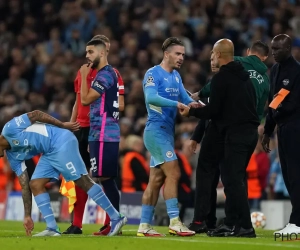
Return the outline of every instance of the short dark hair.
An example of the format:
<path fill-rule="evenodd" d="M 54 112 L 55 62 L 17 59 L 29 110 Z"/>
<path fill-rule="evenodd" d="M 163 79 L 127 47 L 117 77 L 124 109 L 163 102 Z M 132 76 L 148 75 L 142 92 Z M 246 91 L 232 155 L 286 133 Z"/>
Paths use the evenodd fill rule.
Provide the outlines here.
<path fill-rule="evenodd" d="M 93 37 L 92 40 L 93 40 L 97 39 L 102 40 L 106 43 L 110 43 L 110 42 L 109 38 L 104 35 L 97 35 Z"/>
<path fill-rule="evenodd" d="M 269 54 L 269 48 L 267 44 L 263 43 L 264 42 L 257 40 L 259 41 L 256 41 L 251 45 L 250 50 L 251 52 L 255 52 L 262 56 L 268 56 Z"/>
<path fill-rule="evenodd" d="M 100 39 L 93 39 L 89 41 L 86 45 L 87 46 L 102 46 L 106 47 L 106 45 L 104 41 Z"/>
<path fill-rule="evenodd" d="M 164 41 L 164 42 L 162 46 L 162 51 L 164 52 L 169 48 L 176 45 L 183 46 L 184 46 L 184 45 L 181 40 L 176 37 L 170 37 L 168 38 Z"/>

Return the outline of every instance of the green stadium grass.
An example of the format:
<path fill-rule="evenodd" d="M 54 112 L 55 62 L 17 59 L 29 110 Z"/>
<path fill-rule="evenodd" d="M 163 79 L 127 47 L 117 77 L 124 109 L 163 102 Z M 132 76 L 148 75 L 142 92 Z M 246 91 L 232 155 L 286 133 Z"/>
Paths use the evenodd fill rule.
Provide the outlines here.
<path fill-rule="evenodd" d="M 92 236 L 92 233 L 99 229 L 99 225 L 83 225 L 84 234 L 77 236 L 62 235 L 61 237 L 41 237 L 37 238 L 31 237 L 27 237 L 23 228 L 22 222 L 8 221 L 0 221 L 0 249 L 3 250 L 88 250 L 149 250 L 195 250 L 203 249 L 208 250 L 216 250 L 223 249 L 227 250 L 256 249 L 262 250 L 269 249 L 300 249 L 300 241 L 289 241 L 287 242 L 275 241 L 271 231 L 265 230 L 257 230 L 257 238 L 253 239 L 241 238 L 211 238 L 203 234 L 192 237 L 185 237 L 169 236 L 167 227 L 155 227 L 159 232 L 166 233 L 167 236 L 162 238 L 136 237 L 137 226 L 126 225 L 123 229 L 123 236 L 118 236 L 110 237 Z M 36 223 L 33 233 L 39 232 L 45 229 L 45 223 Z M 59 223 L 60 230 L 63 231 L 70 225 L 65 223 Z"/>

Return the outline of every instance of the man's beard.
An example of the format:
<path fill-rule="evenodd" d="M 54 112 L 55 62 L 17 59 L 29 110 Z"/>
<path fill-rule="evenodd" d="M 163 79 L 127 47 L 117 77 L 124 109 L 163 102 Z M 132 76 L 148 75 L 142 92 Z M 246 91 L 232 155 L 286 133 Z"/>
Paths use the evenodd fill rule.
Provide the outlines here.
<path fill-rule="evenodd" d="M 90 67 L 93 69 L 97 68 L 100 62 L 100 57 L 99 57 L 95 58 L 95 60 L 93 61 L 93 65 Z"/>

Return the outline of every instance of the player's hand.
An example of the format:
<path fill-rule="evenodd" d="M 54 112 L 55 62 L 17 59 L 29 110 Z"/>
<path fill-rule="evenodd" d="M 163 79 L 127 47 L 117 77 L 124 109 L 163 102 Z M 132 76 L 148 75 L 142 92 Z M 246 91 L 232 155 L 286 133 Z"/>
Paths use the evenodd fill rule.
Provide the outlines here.
<path fill-rule="evenodd" d="M 73 132 L 76 131 L 78 131 L 80 128 L 80 124 L 77 122 L 64 122 L 63 124 L 63 128 L 67 129 Z"/>
<path fill-rule="evenodd" d="M 263 148 L 266 153 L 269 153 L 271 151 L 269 147 L 270 139 L 268 135 L 264 134 L 261 142 Z"/>
<path fill-rule="evenodd" d="M 196 102 L 192 102 L 188 104 L 188 107 L 199 108 L 203 107 L 204 106 L 200 103 Z"/>
<path fill-rule="evenodd" d="M 180 102 L 177 103 L 177 108 L 180 109 L 184 109 L 188 107 L 184 104 Z"/>
<path fill-rule="evenodd" d="M 31 217 L 30 216 L 26 216 L 24 219 L 23 225 L 26 231 L 26 235 L 29 236 L 31 236 L 31 233 L 34 228 L 34 223 Z"/>
<path fill-rule="evenodd" d="M 178 106 L 179 112 L 182 116 L 189 116 L 189 113 L 190 107 L 187 106 L 181 103 L 178 103 L 177 108 Z"/>
<path fill-rule="evenodd" d="M 85 64 L 81 66 L 80 71 L 81 76 L 82 78 L 86 78 L 89 73 L 92 66 L 92 63 L 88 63 L 90 64 Z"/>
<path fill-rule="evenodd" d="M 198 101 L 200 99 L 199 96 L 199 92 L 195 92 L 197 93 L 193 93 L 191 96 L 191 97 L 193 100 Z"/>
<path fill-rule="evenodd" d="M 188 147 L 191 152 L 196 153 L 197 143 L 196 141 L 192 140 L 190 140 L 188 144 Z"/>

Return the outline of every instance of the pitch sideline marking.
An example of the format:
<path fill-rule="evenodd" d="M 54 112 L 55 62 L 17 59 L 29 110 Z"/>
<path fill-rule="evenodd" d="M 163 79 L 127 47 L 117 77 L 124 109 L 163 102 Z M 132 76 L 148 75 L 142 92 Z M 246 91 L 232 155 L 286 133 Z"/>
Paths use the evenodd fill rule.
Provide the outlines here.
<path fill-rule="evenodd" d="M 298 248 L 299 250 L 299 246 L 294 245 L 290 245 L 278 243 L 279 244 L 270 243 L 258 243 L 252 242 L 254 243 L 248 242 L 244 242 L 240 241 L 234 242 L 236 241 L 221 241 L 223 242 L 217 241 L 208 241 L 192 239 L 190 240 L 183 239 L 169 238 L 162 238 L 156 237 L 154 238 L 158 240 L 167 240 L 174 241 L 187 242 L 185 243 L 191 242 L 196 243 L 194 242 L 204 243 L 211 244 L 209 243 L 216 244 L 226 244 L 245 245 L 251 245 L 262 246 L 279 247 L 286 246 L 284 247 L 294 248 Z M 146 239 L 153 239 L 154 237 L 141 237 L 133 236 L 133 238 Z M 214 238 L 216 238 L 215 236 Z"/>

